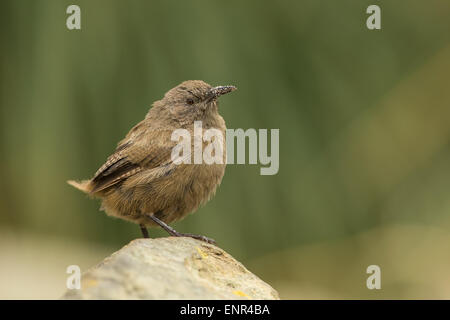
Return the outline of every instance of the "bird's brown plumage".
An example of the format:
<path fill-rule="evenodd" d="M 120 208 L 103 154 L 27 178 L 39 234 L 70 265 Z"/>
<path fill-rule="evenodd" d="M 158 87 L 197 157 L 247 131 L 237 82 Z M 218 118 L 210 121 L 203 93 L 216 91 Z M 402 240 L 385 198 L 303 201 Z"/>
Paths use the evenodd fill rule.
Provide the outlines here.
<path fill-rule="evenodd" d="M 144 119 L 132 128 L 123 140 L 119 142 L 115 151 L 97 171 L 92 179 L 80 182 L 68 181 L 71 185 L 88 194 L 102 199 L 102 208 L 107 214 L 147 226 L 155 224 L 147 215 L 153 215 L 167 223 L 178 220 L 196 209 L 213 195 L 224 174 L 226 154 L 225 143 L 223 145 L 223 164 L 174 164 L 171 158 L 172 150 L 178 142 L 170 140 L 174 129 L 186 129 L 193 135 L 193 121 L 202 121 L 203 130 L 211 128 L 219 129 L 225 138 L 225 122 L 218 112 L 217 98 L 219 95 L 216 89 L 202 81 L 195 80 L 184 82 L 167 92 L 162 100 L 156 101 Z"/>

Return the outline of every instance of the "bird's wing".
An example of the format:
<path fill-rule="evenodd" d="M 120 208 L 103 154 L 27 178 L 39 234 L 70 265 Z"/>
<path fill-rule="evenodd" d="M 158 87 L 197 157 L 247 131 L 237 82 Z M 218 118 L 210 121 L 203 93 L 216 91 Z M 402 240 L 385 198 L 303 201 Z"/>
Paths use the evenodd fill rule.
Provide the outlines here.
<path fill-rule="evenodd" d="M 91 180 L 91 193 L 101 191 L 126 179 L 145 169 L 149 169 L 161 167 L 167 169 L 172 162 L 171 157 L 172 148 L 177 144 L 169 139 L 171 132 L 165 132 L 166 130 L 153 130 L 152 135 L 147 131 L 138 136 L 129 136 L 120 142 L 116 150 L 98 170 Z M 144 137 L 149 135 L 155 137 L 150 141 Z"/>

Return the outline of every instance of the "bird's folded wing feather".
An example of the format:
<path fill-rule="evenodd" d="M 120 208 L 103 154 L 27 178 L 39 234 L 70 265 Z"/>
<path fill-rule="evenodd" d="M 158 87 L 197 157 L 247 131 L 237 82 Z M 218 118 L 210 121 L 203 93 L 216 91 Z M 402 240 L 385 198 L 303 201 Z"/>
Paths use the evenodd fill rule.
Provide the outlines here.
<path fill-rule="evenodd" d="M 116 150 L 98 170 L 91 181 L 91 193 L 98 192 L 118 183 L 143 170 L 155 168 L 167 168 L 172 164 L 171 155 L 172 149 L 176 142 L 172 141 L 168 138 L 164 139 L 163 137 L 170 137 L 170 133 L 161 131 L 151 135 L 155 138 L 150 141 L 141 137 L 129 136 L 120 142 Z"/>

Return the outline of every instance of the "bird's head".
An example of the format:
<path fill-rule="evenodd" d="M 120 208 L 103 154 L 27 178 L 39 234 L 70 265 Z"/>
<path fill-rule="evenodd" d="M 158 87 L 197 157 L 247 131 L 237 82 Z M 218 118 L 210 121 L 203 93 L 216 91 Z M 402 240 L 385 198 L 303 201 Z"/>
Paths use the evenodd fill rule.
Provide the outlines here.
<path fill-rule="evenodd" d="M 182 122 L 188 122 L 197 120 L 201 120 L 205 117 L 212 116 L 218 112 L 218 97 L 237 89 L 233 86 L 218 86 L 214 87 L 200 80 L 190 80 L 183 82 L 166 93 L 163 99 L 158 102 L 164 108 L 169 111 L 172 117 L 178 120 L 186 120 Z"/>

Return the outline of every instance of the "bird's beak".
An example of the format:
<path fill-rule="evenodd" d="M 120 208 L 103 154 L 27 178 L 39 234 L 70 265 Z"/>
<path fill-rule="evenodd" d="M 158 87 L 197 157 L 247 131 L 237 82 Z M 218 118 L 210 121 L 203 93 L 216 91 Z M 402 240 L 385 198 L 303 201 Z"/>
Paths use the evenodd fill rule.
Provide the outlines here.
<path fill-rule="evenodd" d="M 215 99 L 222 95 L 229 93 L 236 90 L 237 89 L 235 86 L 231 86 L 221 86 L 213 87 L 210 91 L 210 100 Z"/>

